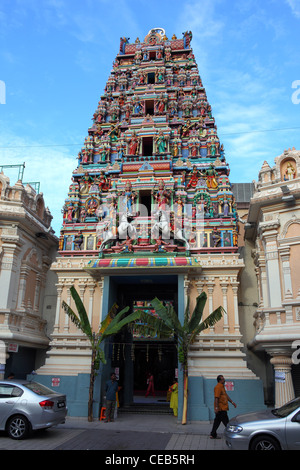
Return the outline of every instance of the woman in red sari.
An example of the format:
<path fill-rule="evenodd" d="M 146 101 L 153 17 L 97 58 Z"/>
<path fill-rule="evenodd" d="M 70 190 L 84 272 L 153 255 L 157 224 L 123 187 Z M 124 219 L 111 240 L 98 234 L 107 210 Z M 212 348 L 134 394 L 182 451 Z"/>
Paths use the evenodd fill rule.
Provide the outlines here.
<path fill-rule="evenodd" d="M 151 392 L 153 397 L 155 396 L 154 385 L 154 379 L 153 374 L 149 372 L 147 377 L 147 381 L 148 387 L 145 396 L 146 398 L 150 393 Z"/>

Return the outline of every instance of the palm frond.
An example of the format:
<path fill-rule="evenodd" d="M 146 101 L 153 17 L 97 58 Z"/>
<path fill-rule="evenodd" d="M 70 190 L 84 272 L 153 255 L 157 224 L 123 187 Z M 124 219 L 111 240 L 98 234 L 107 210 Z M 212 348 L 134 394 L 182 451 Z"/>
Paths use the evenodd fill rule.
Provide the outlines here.
<path fill-rule="evenodd" d="M 81 321 L 82 326 L 83 330 L 90 339 L 92 342 L 93 335 L 92 330 L 88 316 L 86 310 L 80 297 L 74 286 L 71 286 L 70 291 L 71 294 L 74 301 Z"/>
<path fill-rule="evenodd" d="M 100 339 L 100 341 L 101 341 L 107 337 L 118 333 L 124 326 L 129 324 L 135 321 L 139 318 L 139 312 L 137 311 L 132 313 L 124 318 L 121 317 L 128 311 L 129 307 L 127 307 L 121 311 L 112 321 L 107 327 L 105 331 L 103 333 Z"/>
<path fill-rule="evenodd" d="M 177 332 L 181 332 L 183 328 L 173 307 L 169 305 L 166 308 L 159 299 L 155 298 L 151 301 L 151 303 L 155 310 L 157 315 L 162 319 L 165 324 L 177 334 Z"/>
<path fill-rule="evenodd" d="M 83 326 L 80 319 L 67 303 L 64 300 L 62 303 L 62 307 L 65 312 L 69 317 L 74 324 L 80 329 L 84 332 Z"/>
<path fill-rule="evenodd" d="M 168 339 L 173 333 L 173 329 L 168 327 L 162 319 L 144 311 L 140 310 L 140 315 L 138 320 L 133 325 L 133 329 L 135 334 L 141 335 L 147 337 L 156 337 L 162 339 Z"/>
<path fill-rule="evenodd" d="M 191 334 L 194 330 L 200 324 L 202 317 L 204 308 L 207 300 L 207 296 L 205 292 L 203 292 L 197 297 L 196 301 L 196 305 L 192 314 L 189 322 L 187 328 L 189 333 Z"/>
<path fill-rule="evenodd" d="M 115 315 L 111 320 L 108 326 L 109 327 L 111 328 L 112 327 L 120 321 L 128 311 L 129 309 L 129 307 L 125 307 L 125 308 L 121 310 L 121 311 L 116 314 Z"/>
<path fill-rule="evenodd" d="M 118 307 L 117 303 L 114 303 L 110 310 L 103 321 L 102 321 L 100 326 L 99 333 L 100 335 L 104 332 L 107 327 L 111 322 L 117 313 Z"/>
<path fill-rule="evenodd" d="M 190 341 L 191 343 L 195 340 L 196 336 L 202 332 L 204 330 L 215 325 L 222 317 L 223 313 L 227 314 L 226 313 L 226 312 L 222 306 L 220 306 L 212 312 L 205 320 L 203 320 L 193 332 L 191 336 Z"/>

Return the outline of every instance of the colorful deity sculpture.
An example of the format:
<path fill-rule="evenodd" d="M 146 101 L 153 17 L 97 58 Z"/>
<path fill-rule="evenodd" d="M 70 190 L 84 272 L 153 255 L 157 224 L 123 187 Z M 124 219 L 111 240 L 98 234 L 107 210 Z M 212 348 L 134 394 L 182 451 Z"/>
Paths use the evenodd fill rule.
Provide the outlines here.
<path fill-rule="evenodd" d="M 166 210 L 169 205 L 170 201 L 170 193 L 169 191 L 165 189 L 165 185 L 162 179 L 159 183 L 158 189 L 154 194 L 153 192 L 153 197 L 158 207 L 158 210 Z"/>

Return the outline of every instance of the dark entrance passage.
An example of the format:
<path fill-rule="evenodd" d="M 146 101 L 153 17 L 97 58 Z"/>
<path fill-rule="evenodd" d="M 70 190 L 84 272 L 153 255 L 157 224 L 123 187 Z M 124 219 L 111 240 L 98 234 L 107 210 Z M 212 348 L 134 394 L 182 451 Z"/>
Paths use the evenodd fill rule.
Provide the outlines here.
<path fill-rule="evenodd" d="M 167 391 L 173 380 L 177 371 L 177 350 L 174 338 L 164 340 L 143 338 L 138 336 L 133 337 L 132 332 L 127 330 L 114 337 L 111 347 L 111 367 L 119 373 L 119 384 L 122 388 L 119 394 L 121 408 L 141 404 L 165 403 L 167 406 Z M 149 309 L 150 301 L 155 297 L 164 302 L 171 302 L 177 311 L 177 276 L 165 276 L 115 277 L 111 278 L 112 288 L 115 293 L 115 298 L 121 308 L 129 305 L 131 313 L 135 308 Z M 154 377 L 155 397 L 150 396 L 145 398 L 147 387 L 147 375 L 150 371 Z"/>
<path fill-rule="evenodd" d="M 172 383 L 176 373 L 177 365 L 177 353 L 175 345 L 171 343 L 166 344 L 162 342 L 148 342 L 144 344 L 134 342 L 135 355 L 134 370 L 134 401 L 139 402 L 144 401 L 139 398 L 144 397 L 148 386 L 147 382 L 148 374 L 152 374 L 154 379 L 155 401 L 164 401 L 169 387 Z M 149 398 L 153 397 L 152 393 L 150 393 Z"/>

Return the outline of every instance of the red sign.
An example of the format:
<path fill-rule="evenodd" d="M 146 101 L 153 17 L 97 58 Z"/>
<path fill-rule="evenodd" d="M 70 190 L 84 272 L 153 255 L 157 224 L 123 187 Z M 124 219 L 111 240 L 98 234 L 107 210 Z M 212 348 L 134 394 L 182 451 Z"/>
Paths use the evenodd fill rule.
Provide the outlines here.
<path fill-rule="evenodd" d="M 52 378 L 52 387 L 58 387 L 60 384 L 60 378 Z"/>
<path fill-rule="evenodd" d="M 225 384 L 225 390 L 228 391 L 233 391 L 234 389 L 234 382 L 232 381 L 226 381 Z"/>

